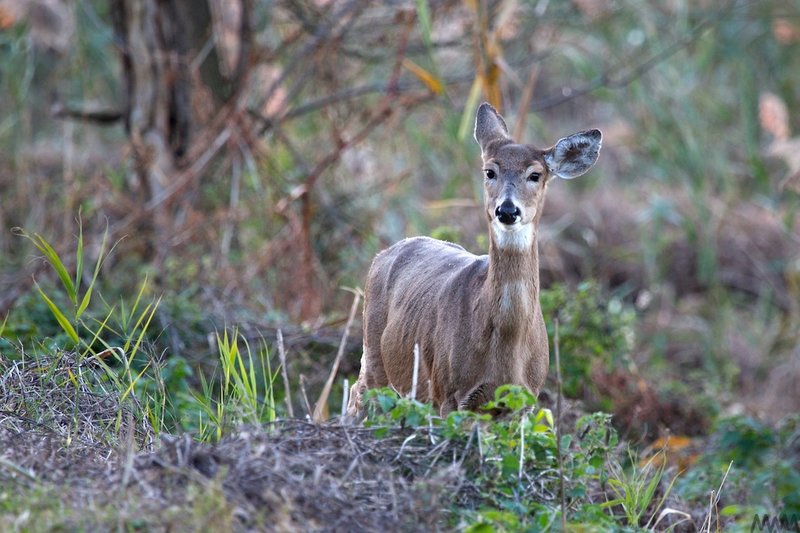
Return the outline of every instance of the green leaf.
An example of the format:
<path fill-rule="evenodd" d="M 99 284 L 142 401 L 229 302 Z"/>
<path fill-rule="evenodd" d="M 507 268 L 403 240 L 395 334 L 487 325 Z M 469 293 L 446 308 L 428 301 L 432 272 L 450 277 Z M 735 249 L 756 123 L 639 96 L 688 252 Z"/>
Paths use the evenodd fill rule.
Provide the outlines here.
<path fill-rule="evenodd" d="M 382 394 L 377 396 L 378 403 L 381 409 L 384 413 L 388 412 L 394 407 L 396 403 L 396 399 L 392 397 Z"/>
<path fill-rule="evenodd" d="M 469 526 L 465 531 L 467 533 L 495 533 L 495 528 L 491 524 L 485 523 L 477 523 Z"/>
<path fill-rule="evenodd" d="M 502 474 L 505 476 L 512 476 L 516 475 L 519 471 L 519 459 L 517 455 L 518 454 L 510 453 L 503 456 L 501 467 Z"/>
<path fill-rule="evenodd" d="M 47 305 L 61 327 L 69 337 L 75 344 L 79 344 L 79 339 L 76 330 L 63 313 L 44 292 L 36 282 L 36 287 L 40 295 Z"/>
<path fill-rule="evenodd" d="M 609 500 L 607 501 L 599 504 L 601 508 L 607 508 L 622 504 L 624 500 L 620 498 Z"/>
<path fill-rule="evenodd" d="M 741 505 L 732 504 L 722 508 L 720 511 L 720 514 L 727 517 L 732 516 L 736 516 L 742 513 L 743 509 Z"/>
<path fill-rule="evenodd" d="M 76 319 L 80 318 L 81 316 L 88 306 L 90 302 L 92 293 L 91 286 L 85 293 L 77 310 L 75 315 Z"/>

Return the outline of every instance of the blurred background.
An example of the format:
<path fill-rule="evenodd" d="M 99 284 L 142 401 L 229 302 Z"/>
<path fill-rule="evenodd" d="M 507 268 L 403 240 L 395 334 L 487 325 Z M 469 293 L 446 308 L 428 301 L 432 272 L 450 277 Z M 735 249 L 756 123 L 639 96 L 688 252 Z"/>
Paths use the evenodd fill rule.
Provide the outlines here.
<path fill-rule="evenodd" d="M 408 235 L 426 234 L 458 242 L 477 254 L 487 250 L 478 147 L 471 137 L 475 108 L 486 99 L 502 112 L 515 139 L 544 147 L 575 131 L 597 126 L 604 131 L 603 151 L 596 168 L 579 180 L 551 184 L 539 240 L 546 321 L 561 318 L 567 395 L 611 412 L 625 436 L 653 438 L 666 433 L 703 436 L 720 415 L 747 415 L 768 425 L 800 409 L 800 4 L 785 1 L 705 0 L 532 0 L 302 1 L 222 0 L 0 0 L 0 319 L 6 319 L 5 343 L 48 338 L 40 347 L 62 345 L 63 333 L 33 285 L 52 286 L 59 280 L 18 228 L 41 235 L 64 257 L 73 257 L 80 231 L 88 265 L 99 255 L 104 236 L 116 246 L 103 264 L 93 307 L 136 295 L 146 278 L 145 295 L 162 295 L 149 341 L 172 375 L 191 376 L 194 368 L 214 364 L 208 335 L 234 324 L 253 338 L 284 330 L 293 378 L 305 373 L 309 389 L 319 388 L 331 366 L 353 296 L 377 251 Z M 354 378 L 360 357 L 360 324 L 355 321 L 340 372 Z"/>

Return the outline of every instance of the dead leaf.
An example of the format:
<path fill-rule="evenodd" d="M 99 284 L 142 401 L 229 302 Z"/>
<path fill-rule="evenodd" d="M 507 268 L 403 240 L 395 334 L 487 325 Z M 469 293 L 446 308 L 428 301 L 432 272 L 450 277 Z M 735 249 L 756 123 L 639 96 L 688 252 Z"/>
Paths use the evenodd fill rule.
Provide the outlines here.
<path fill-rule="evenodd" d="M 759 121 L 762 129 L 769 133 L 778 141 L 784 141 L 789 139 L 790 134 L 788 109 L 785 103 L 780 97 L 773 93 L 769 92 L 765 92 L 760 95 L 759 102 Z"/>
<path fill-rule="evenodd" d="M 418 65 L 408 58 L 404 58 L 402 61 L 402 65 L 417 78 L 432 92 L 437 95 L 441 95 L 443 92 L 443 84 L 434 74 Z"/>
<path fill-rule="evenodd" d="M 795 25 L 789 20 L 785 18 L 777 18 L 773 23 L 772 27 L 773 35 L 780 44 L 787 45 L 800 41 L 800 26 Z"/>

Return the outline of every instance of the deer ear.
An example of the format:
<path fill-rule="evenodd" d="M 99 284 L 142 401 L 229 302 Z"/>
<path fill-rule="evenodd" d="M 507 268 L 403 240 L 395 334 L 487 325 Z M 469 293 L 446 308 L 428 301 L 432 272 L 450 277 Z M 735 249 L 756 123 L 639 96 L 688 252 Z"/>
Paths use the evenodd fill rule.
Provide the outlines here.
<path fill-rule="evenodd" d="M 488 103 L 482 103 L 477 112 L 474 133 L 474 138 L 478 143 L 483 153 L 485 153 L 488 146 L 492 141 L 504 139 L 509 139 L 508 131 L 506 124 L 500 114 Z"/>
<path fill-rule="evenodd" d="M 602 132 L 597 129 L 586 130 L 561 139 L 545 153 L 545 161 L 550 172 L 564 179 L 573 179 L 587 172 L 597 161 L 602 142 Z"/>

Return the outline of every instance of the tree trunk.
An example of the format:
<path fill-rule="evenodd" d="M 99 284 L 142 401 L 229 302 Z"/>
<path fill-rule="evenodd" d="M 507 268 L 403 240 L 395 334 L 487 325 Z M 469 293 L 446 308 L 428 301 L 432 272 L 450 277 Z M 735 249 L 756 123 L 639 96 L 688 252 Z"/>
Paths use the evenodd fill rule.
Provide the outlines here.
<path fill-rule="evenodd" d="M 123 110 L 126 130 L 129 136 L 133 166 L 134 187 L 139 193 L 139 201 L 142 205 L 158 200 L 168 186 L 171 178 L 188 163 L 183 158 L 192 140 L 192 133 L 195 129 L 192 110 L 192 80 L 191 65 L 194 53 L 210 35 L 211 18 L 207 3 L 202 1 L 184 0 L 117 0 L 112 3 L 111 13 L 121 56 L 124 93 Z M 145 258 L 159 263 L 166 255 L 171 217 L 166 206 L 159 206 L 136 230 L 144 245 Z"/>

